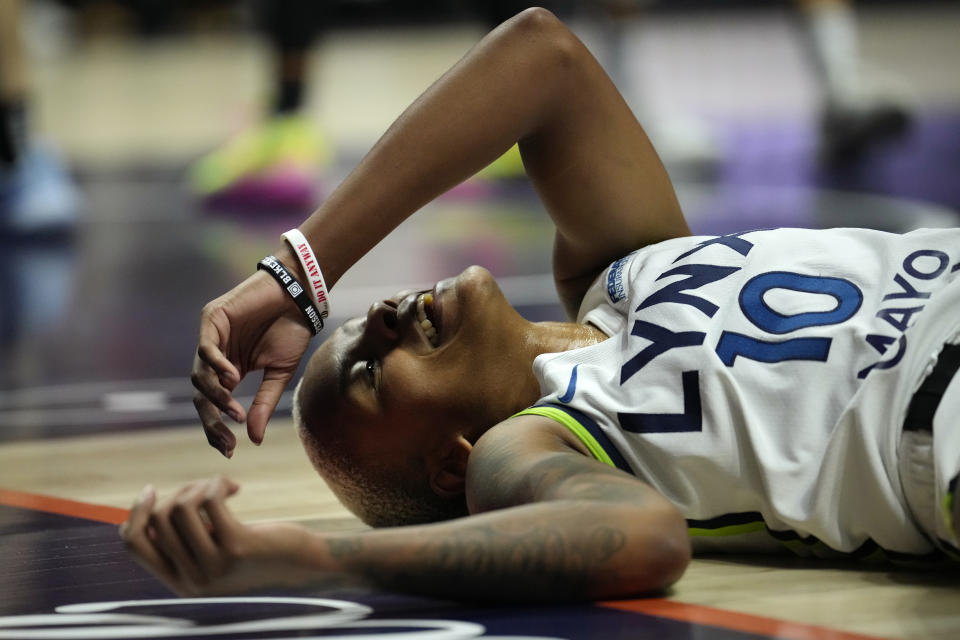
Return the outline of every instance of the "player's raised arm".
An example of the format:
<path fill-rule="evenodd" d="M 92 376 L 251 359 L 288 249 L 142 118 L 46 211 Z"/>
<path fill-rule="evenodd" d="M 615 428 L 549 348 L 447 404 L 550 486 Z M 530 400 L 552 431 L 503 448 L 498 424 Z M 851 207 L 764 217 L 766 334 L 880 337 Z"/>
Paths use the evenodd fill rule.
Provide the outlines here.
<path fill-rule="evenodd" d="M 312 247 L 328 286 L 333 286 L 350 266 L 421 206 L 482 168 L 519 141 L 526 169 L 557 226 L 554 265 L 557 287 L 568 313 L 573 315 L 589 282 L 610 261 L 639 246 L 688 233 L 668 177 L 639 124 L 605 73 L 579 40 L 548 11 L 532 8 L 509 20 L 485 38 L 420 97 L 395 122 L 353 172 L 300 228 Z M 205 307 L 193 373 L 197 408 L 210 442 L 226 455 L 232 451 L 236 441 L 221 419 L 221 411 L 246 424 L 253 441 L 261 441 L 267 422 L 308 343 L 309 334 L 297 310 L 266 273 L 258 273 Z M 266 375 L 248 415 L 230 392 L 248 372 L 262 368 Z M 276 255 L 291 269 L 304 276 L 289 249 L 280 248 Z"/>
<path fill-rule="evenodd" d="M 612 260 L 647 244 L 689 233 L 667 174 L 637 120 L 607 75 L 579 39 L 546 9 L 529 9 L 495 29 L 422 95 L 397 120 L 336 192 L 301 227 L 319 256 L 328 281 L 336 281 L 341 274 L 415 210 L 468 177 L 518 142 L 526 169 L 557 227 L 556 277 L 569 312 L 574 312 L 587 282 Z"/>

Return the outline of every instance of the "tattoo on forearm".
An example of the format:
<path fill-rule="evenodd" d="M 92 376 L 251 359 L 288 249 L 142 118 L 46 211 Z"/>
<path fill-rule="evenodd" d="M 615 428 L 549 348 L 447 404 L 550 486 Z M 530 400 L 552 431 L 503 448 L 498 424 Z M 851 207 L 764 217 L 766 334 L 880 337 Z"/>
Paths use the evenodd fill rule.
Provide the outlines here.
<path fill-rule="evenodd" d="M 342 560 L 347 559 L 356 555 L 362 550 L 363 545 L 361 540 L 357 536 L 350 538 L 334 538 L 327 541 L 328 546 L 331 557 L 337 560 Z"/>
<path fill-rule="evenodd" d="M 591 576 L 616 574 L 617 570 L 613 562 L 626 543 L 626 533 L 612 526 L 587 524 L 589 514 L 570 514 L 570 520 L 548 526 L 533 525 L 523 528 L 514 523 L 490 523 L 458 527 L 439 538 L 436 532 L 427 533 L 424 544 L 399 551 L 391 557 L 370 558 L 370 554 L 384 552 L 382 547 L 365 545 L 361 535 L 351 538 L 335 538 L 326 541 L 332 559 L 349 562 L 359 561 L 363 569 L 354 568 L 357 577 L 381 587 L 417 592 L 483 599 L 522 599 L 529 600 L 567 598 L 574 599 L 589 595 Z"/>
<path fill-rule="evenodd" d="M 485 589 L 496 589 L 499 593 L 489 592 L 486 597 L 505 596 L 504 589 L 521 593 L 531 599 L 536 599 L 536 591 L 543 590 L 553 597 L 564 594 L 572 598 L 582 596 L 589 588 L 589 577 L 600 571 L 607 574 L 612 568 L 606 565 L 625 544 L 625 533 L 610 526 L 596 526 L 590 531 L 571 531 L 569 527 L 553 528 L 534 526 L 525 531 L 512 531 L 496 526 L 485 525 L 468 530 L 459 531 L 440 541 L 427 542 L 419 551 L 419 560 L 424 570 L 417 578 L 426 582 L 447 576 L 458 576 L 471 582 L 478 595 L 482 595 Z"/>
<path fill-rule="evenodd" d="M 599 527 L 591 533 L 587 547 L 592 556 L 591 560 L 595 562 L 605 562 L 613 558 L 613 556 L 625 546 L 626 537 L 622 531 L 609 527 Z"/>

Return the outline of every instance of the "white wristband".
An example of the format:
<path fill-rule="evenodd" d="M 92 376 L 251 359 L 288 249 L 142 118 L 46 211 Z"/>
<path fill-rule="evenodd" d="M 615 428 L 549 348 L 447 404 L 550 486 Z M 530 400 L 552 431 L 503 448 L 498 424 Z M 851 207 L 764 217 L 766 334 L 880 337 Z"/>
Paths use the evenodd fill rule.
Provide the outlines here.
<path fill-rule="evenodd" d="M 308 289 L 321 318 L 324 319 L 328 317 L 330 308 L 327 289 L 323 276 L 313 252 L 305 237 L 299 229 L 295 228 L 282 234 L 282 238 L 289 244 L 304 270 L 307 276 Z"/>

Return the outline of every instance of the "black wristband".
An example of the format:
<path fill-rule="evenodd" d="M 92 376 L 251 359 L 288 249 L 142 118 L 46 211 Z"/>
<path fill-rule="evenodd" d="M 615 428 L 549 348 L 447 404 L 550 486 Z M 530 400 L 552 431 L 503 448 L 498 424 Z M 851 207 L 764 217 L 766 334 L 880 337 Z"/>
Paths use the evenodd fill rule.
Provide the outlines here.
<path fill-rule="evenodd" d="M 317 335 L 324 328 L 324 323 L 310 297 L 299 282 L 276 257 L 271 255 L 264 258 L 257 265 L 257 270 L 264 270 L 271 274 L 274 278 L 291 296 L 303 314 L 313 335 Z"/>

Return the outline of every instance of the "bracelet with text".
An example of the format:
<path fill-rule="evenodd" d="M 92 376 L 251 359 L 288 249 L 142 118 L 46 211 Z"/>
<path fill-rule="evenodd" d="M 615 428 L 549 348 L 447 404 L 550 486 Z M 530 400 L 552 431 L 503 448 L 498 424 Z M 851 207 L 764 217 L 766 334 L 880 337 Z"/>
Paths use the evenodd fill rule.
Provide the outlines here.
<path fill-rule="evenodd" d="M 319 265 L 305 236 L 299 229 L 293 228 L 281 236 L 292 248 L 307 276 L 311 296 L 322 319 L 328 317 L 330 310 L 328 291 Z"/>
<path fill-rule="evenodd" d="M 264 258 L 257 265 L 257 270 L 264 270 L 271 274 L 274 278 L 291 296 L 303 314 L 313 335 L 317 335 L 322 330 L 324 325 L 323 320 L 301 284 L 276 257 L 271 255 Z"/>

